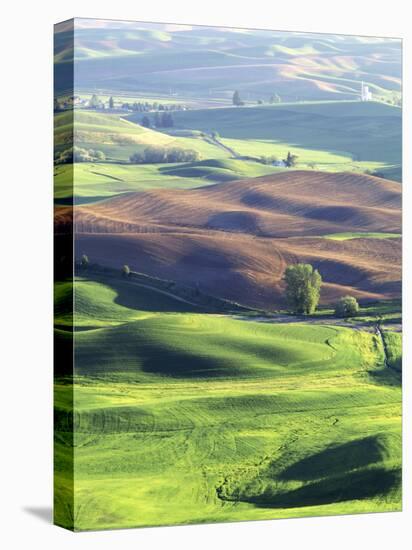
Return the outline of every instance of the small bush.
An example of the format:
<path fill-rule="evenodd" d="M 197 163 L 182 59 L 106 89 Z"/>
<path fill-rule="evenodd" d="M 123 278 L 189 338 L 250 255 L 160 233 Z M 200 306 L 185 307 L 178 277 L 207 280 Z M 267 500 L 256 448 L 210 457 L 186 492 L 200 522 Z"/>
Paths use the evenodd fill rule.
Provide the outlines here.
<path fill-rule="evenodd" d="M 359 311 L 359 305 L 355 297 L 349 296 L 343 296 L 335 306 L 335 315 L 342 318 L 355 316 Z"/>

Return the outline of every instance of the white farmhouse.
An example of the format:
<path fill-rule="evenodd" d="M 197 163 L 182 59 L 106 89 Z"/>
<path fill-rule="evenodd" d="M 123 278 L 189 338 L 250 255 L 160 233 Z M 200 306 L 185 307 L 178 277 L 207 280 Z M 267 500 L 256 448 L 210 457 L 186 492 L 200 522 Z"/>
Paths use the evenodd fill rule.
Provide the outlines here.
<path fill-rule="evenodd" d="M 362 80 L 361 89 L 361 101 L 371 101 L 372 99 L 372 93 L 369 89 L 369 87 L 365 85 L 363 81 Z"/>

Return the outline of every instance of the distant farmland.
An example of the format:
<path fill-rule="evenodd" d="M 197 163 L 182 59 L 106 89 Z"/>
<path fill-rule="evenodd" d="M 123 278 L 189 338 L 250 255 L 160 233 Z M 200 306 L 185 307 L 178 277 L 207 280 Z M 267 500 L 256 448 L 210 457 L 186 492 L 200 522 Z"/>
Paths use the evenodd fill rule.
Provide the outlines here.
<path fill-rule="evenodd" d="M 191 111 L 176 114 L 177 125 L 187 128 L 195 128 L 210 132 L 217 131 L 223 139 L 223 143 L 227 144 L 241 155 L 255 156 L 272 154 L 284 159 L 289 149 L 298 155 L 298 162 L 306 165 L 313 164 L 322 169 L 335 171 L 348 170 L 354 172 L 367 169 L 382 171 L 390 170 L 390 178 L 400 180 L 401 150 L 401 127 L 400 122 L 401 108 L 378 103 L 342 102 L 315 103 L 251 107 L 244 109 L 214 109 Z"/>

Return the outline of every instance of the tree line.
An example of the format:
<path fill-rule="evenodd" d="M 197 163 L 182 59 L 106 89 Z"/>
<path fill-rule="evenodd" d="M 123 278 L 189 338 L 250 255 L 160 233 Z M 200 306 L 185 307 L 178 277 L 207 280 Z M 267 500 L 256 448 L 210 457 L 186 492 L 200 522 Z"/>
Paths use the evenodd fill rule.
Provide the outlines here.
<path fill-rule="evenodd" d="M 288 167 L 288 168 L 297 166 L 298 155 L 292 154 L 289 150 L 285 158 L 279 160 L 276 155 L 264 156 L 263 155 L 255 159 L 259 162 L 266 165 L 270 165 L 275 164 L 278 162 L 282 162 L 284 166 Z"/>
<path fill-rule="evenodd" d="M 164 104 L 156 102 L 136 102 L 130 103 L 126 102 L 121 104 L 121 108 L 124 109 L 133 111 L 138 112 L 166 111 L 177 111 L 186 110 L 186 106 L 179 104 Z"/>
<path fill-rule="evenodd" d="M 149 164 L 166 163 L 189 162 L 199 161 L 201 157 L 197 151 L 190 149 L 184 149 L 176 147 L 149 146 L 142 151 L 137 152 L 130 156 L 129 160 L 133 164 Z"/>
<path fill-rule="evenodd" d="M 145 115 L 142 120 L 141 123 L 142 126 L 148 128 L 172 128 L 174 125 L 174 120 L 172 114 L 164 111 L 161 115 L 159 112 L 156 112 L 153 118 L 148 117 L 150 116 Z"/>
<path fill-rule="evenodd" d="M 242 99 L 238 90 L 235 90 L 232 97 L 232 104 L 236 106 L 243 106 L 245 103 Z M 277 93 L 273 93 L 270 97 L 268 101 L 269 104 L 281 103 L 281 98 Z M 264 104 L 264 100 L 260 99 L 258 99 L 256 104 L 260 105 Z"/>
<path fill-rule="evenodd" d="M 85 162 L 104 161 L 106 158 L 105 154 L 103 151 L 91 149 L 81 148 L 77 146 L 74 146 L 57 153 L 54 160 L 55 164 L 63 164 L 77 162 Z"/>

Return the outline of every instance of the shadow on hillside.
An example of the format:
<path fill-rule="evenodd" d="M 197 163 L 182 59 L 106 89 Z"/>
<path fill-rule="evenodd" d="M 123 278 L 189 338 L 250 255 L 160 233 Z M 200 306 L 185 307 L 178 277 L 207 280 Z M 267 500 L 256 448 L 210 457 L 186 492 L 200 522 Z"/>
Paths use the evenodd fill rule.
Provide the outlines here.
<path fill-rule="evenodd" d="M 329 478 L 309 484 L 297 489 L 282 493 L 271 494 L 270 491 L 261 495 L 251 497 L 244 500 L 263 508 L 289 508 L 322 505 L 355 500 L 361 500 L 376 497 L 387 493 L 400 484 L 401 478 L 400 470 L 387 470 L 382 467 L 365 471 L 355 472 Z"/>
<path fill-rule="evenodd" d="M 182 349 L 177 341 L 176 348 L 173 343 L 177 336 L 174 330 L 180 330 L 172 323 L 163 325 L 154 322 L 148 326 L 136 320 L 121 326 L 114 327 L 105 333 L 103 344 L 100 335 L 93 334 L 88 338 L 77 342 L 76 350 L 76 373 L 84 375 L 102 375 L 106 376 L 110 373 L 128 373 L 132 375 L 140 371 L 150 374 L 180 379 L 227 378 L 249 377 L 252 371 L 246 367 L 238 367 L 237 362 L 194 352 L 190 349 Z M 192 340 L 188 339 L 188 348 Z M 194 333 L 193 338 L 198 338 Z"/>
<path fill-rule="evenodd" d="M 362 468 L 380 461 L 384 458 L 384 454 L 388 444 L 388 439 L 383 436 L 370 436 L 326 449 L 294 463 L 283 471 L 280 478 L 286 480 L 293 480 L 308 481 L 330 476 L 339 475 L 349 471 Z"/>
<path fill-rule="evenodd" d="M 103 278 L 96 276 L 88 280 L 99 282 L 108 286 L 118 294 L 113 301 L 117 304 L 134 310 L 152 312 L 186 313 L 205 312 L 203 308 L 191 304 L 174 298 L 165 293 L 142 286 L 131 281 L 127 281 L 111 277 Z"/>
<path fill-rule="evenodd" d="M 208 356 L 195 355 L 189 352 L 163 347 L 159 351 L 159 348 L 154 346 L 143 355 L 143 372 L 176 378 L 238 378 L 246 376 L 250 374 L 248 369 L 237 368 L 232 362 L 222 361 L 222 359 Z M 141 346 L 139 351 L 142 351 Z"/>
<path fill-rule="evenodd" d="M 382 368 L 369 371 L 368 373 L 374 382 L 379 384 L 388 386 L 397 387 L 402 386 L 402 373 L 397 371 L 396 368 L 391 367 L 387 366 L 382 366 Z"/>
<path fill-rule="evenodd" d="M 388 469 L 383 466 L 384 461 L 399 458 L 401 454 L 401 443 L 399 434 L 388 433 L 374 435 L 331 447 L 300 460 L 287 467 L 280 475 L 273 471 L 275 464 L 271 465 L 266 472 L 261 472 L 258 477 L 259 486 L 267 480 L 266 487 L 258 494 L 238 493 L 236 500 L 247 502 L 263 508 L 290 508 L 330 504 L 340 502 L 366 499 L 383 495 L 400 486 L 401 478 L 400 468 Z M 287 482 L 298 481 L 305 483 L 301 487 L 279 492 L 278 484 L 271 483 L 276 479 Z"/>

